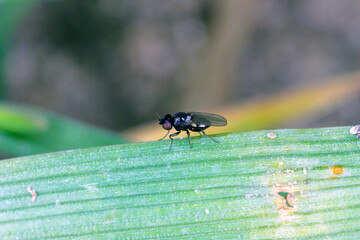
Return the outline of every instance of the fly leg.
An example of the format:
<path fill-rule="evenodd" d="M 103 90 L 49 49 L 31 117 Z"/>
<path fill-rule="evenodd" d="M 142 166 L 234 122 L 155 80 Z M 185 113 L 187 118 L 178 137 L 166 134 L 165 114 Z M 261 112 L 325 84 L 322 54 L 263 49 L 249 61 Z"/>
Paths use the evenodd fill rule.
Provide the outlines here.
<path fill-rule="evenodd" d="M 178 135 L 178 133 L 179 135 L 181 131 L 179 131 L 177 132 L 172 134 L 168 137 L 171 139 L 171 143 L 169 149 L 170 152 L 173 142 L 173 138 L 171 137 L 174 137 Z"/>
<path fill-rule="evenodd" d="M 169 134 L 170 130 L 168 130 L 168 131 L 164 137 L 160 139 L 159 140 L 159 141 L 162 140 Z"/>
<path fill-rule="evenodd" d="M 187 134 L 190 147 L 192 150 L 192 146 L 190 140 L 190 132 L 187 130 L 186 129 Z"/>
<path fill-rule="evenodd" d="M 217 143 L 220 143 L 214 139 L 206 134 L 205 133 L 203 130 L 201 131 L 203 134 L 204 135 L 208 137 L 212 140 Z M 199 133 L 200 133 L 201 132 L 199 132 Z"/>

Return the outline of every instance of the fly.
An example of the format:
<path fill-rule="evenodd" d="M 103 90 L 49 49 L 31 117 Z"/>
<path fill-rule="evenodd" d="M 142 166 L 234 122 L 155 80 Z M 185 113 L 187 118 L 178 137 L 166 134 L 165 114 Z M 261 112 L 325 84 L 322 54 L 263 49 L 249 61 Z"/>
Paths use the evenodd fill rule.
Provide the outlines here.
<path fill-rule="evenodd" d="M 170 132 L 173 126 L 177 132 L 169 135 L 171 142 L 169 149 L 170 152 L 173 142 L 173 137 L 177 136 L 182 131 L 186 131 L 188 137 L 190 148 L 192 147 L 190 140 L 190 131 L 197 132 L 202 136 L 202 134 L 208 137 L 215 142 L 218 143 L 215 139 L 205 134 L 204 130 L 211 126 L 227 126 L 227 120 L 223 117 L 219 115 L 209 113 L 195 112 L 179 112 L 173 115 L 169 114 L 165 114 L 162 118 L 159 119 L 159 125 L 162 125 L 163 128 L 168 131 L 164 137 L 158 140 L 163 140 Z"/>

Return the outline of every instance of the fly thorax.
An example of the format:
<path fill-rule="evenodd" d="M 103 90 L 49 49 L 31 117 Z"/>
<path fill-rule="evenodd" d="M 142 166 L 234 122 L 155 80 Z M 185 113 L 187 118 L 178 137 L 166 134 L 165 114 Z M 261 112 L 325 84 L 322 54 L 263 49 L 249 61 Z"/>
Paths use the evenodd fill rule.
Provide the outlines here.
<path fill-rule="evenodd" d="M 174 125 L 179 125 L 181 121 L 181 118 L 175 118 L 174 121 Z"/>
<path fill-rule="evenodd" d="M 187 116 L 185 122 L 188 124 L 192 123 L 191 122 L 191 116 L 189 116 L 191 115 Z"/>

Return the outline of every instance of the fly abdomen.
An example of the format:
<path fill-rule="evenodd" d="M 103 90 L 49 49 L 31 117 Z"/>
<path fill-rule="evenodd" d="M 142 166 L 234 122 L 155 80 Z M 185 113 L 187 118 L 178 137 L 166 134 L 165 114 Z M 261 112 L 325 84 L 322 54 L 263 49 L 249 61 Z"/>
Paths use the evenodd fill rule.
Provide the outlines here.
<path fill-rule="evenodd" d="M 196 132 L 199 132 L 204 130 L 210 126 L 208 125 L 202 124 L 198 124 L 192 123 L 189 128 L 189 130 Z"/>

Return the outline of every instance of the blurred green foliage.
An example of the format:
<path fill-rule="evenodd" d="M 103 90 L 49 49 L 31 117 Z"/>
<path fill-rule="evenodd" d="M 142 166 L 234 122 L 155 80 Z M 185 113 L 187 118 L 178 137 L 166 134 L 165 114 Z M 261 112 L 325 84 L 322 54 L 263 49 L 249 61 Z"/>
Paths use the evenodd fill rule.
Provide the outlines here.
<path fill-rule="evenodd" d="M 1 103 L 0 106 L 0 151 L 7 156 L 22 156 L 50 152 L 79 148 L 84 148 L 109 145 L 117 144 L 127 142 L 124 138 L 114 133 L 101 129 L 51 113 L 41 110 L 28 107 L 23 107 L 11 104 Z"/>
<path fill-rule="evenodd" d="M 36 13 L 45 15 L 30 23 L 40 29 L 38 37 L 51 45 L 51 49 L 41 48 L 44 53 L 53 52 L 55 56 L 61 56 L 59 62 L 51 58 L 51 54 L 45 56 L 41 59 L 35 57 L 24 60 L 29 53 L 20 51 L 19 57 L 12 62 L 11 71 L 21 73 L 17 84 L 11 85 L 18 79 L 12 75 L 7 80 L 10 89 L 17 89 L 9 99 L 21 102 L 30 102 L 50 108 L 56 106 L 64 113 L 84 119 L 89 122 L 91 117 L 102 117 L 93 122 L 116 129 L 123 129 L 147 120 L 145 114 L 153 115 L 154 106 L 164 111 L 177 107 L 187 111 L 196 109 L 196 104 L 221 107 L 213 111 L 225 115 L 229 120 L 228 128 L 222 128 L 218 131 L 234 131 L 280 127 L 292 120 L 297 122 L 294 127 L 306 116 L 320 116 L 331 111 L 357 93 L 359 89 L 357 75 L 350 81 L 343 81 L 327 92 L 329 84 L 326 80 L 320 82 L 318 91 L 314 91 L 315 83 L 299 94 L 283 89 L 270 92 L 277 86 L 274 77 L 263 69 L 278 58 L 271 55 L 265 58 L 267 48 L 254 55 L 264 60 L 263 64 L 249 64 L 254 67 L 252 75 L 262 74 L 260 78 L 267 84 L 237 88 L 228 75 L 228 66 L 233 65 L 244 47 L 253 26 L 253 21 L 251 17 L 239 14 L 238 10 L 256 9 L 256 2 L 242 6 L 239 2 L 233 1 L 218 2 L 214 5 L 207 3 L 196 7 L 184 4 L 190 9 L 181 11 L 176 15 L 168 11 L 172 6 L 165 8 L 156 16 L 147 16 L 143 5 L 137 3 L 127 5 L 125 1 L 119 3 L 120 15 L 114 14 L 109 7 L 106 12 L 99 12 L 98 5 L 101 1 L 55 1 L 28 14 L 30 20 Z M 116 135 L 100 131 L 95 128 L 44 112 L 6 104 L 0 111 L 0 125 L 3 152 L 15 156 L 124 142 L 124 139 Z M 0 95 L 9 94 L 4 88 L 4 60 L 15 32 L 21 32 L 29 26 L 25 24 L 17 31 L 20 21 L 35 0 L 8 1 L 0 2 Z M 176 51 L 170 50 L 176 46 L 176 41 L 168 41 L 174 36 L 170 30 L 183 29 L 193 25 L 199 26 L 180 36 L 194 36 L 194 33 L 204 31 L 198 37 L 204 52 L 204 57 L 195 58 L 200 51 L 194 49 L 183 59 L 192 59 L 188 64 L 193 66 L 196 71 L 187 70 L 181 66 L 183 62 Z M 259 91 L 260 85 L 267 89 L 261 93 L 270 96 L 259 101 L 248 98 L 231 108 L 222 106 L 226 99 L 233 99 L 234 89 L 245 89 L 241 91 Z M 158 138 L 152 130 L 147 134 L 141 129 L 128 136 L 149 137 L 145 140 Z M 180 39 L 179 52 L 184 53 L 194 39 Z M 177 59 L 173 71 L 160 71 L 170 59 Z M 37 30 L 33 30 L 16 36 L 20 39 L 26 38 Z M 207 20 L 181 21 L 186 14 L 188 20 L 201 16 Z M 24 48 L 35 48 L 36 37 Z M 175 25 L 161 25 L 170 15 L 176 16 L 167 22 Z M 163 135 L 163 130 L 154 123 L 151 128 L 160 130 L 159 135 Z M 30 70 L 20 72 L 33 63 L 37 64 Z M 176 81 L 185 86 L 192 86 L 184 91 Z M 243 30 L 237 29 L 238 23 L 242 22 L 241 27 L 249 26 Z M 282 64 L 273 64 L 284 69 L 290 69 Z M 31 76 L 31 71 L 40 68 L 39 72 Z M 172 76 L 184 75 L 172 82 Z M 126 44 L 119 40 L 126 35 Z M 70 68 L 63 67 L 63 61 L 69 64 Z M 124 58 L 124 48 L 130 49 Z M 204 9 L 212 14 L 204 16 Z M 272 31 L 272 27 L 264 27 L 268 31 Z M 288 49 L 278 45 L 280 50 Z M 258 37 L 265 41 L 268 37 Z M 250 53 L 254 53 L 253 48 L 249 48 Z M 48 62 L 53 62 L 48 66 L 43 66 Z M 141 35 L 148 30 L 148 35 Z M 40 40 L 38 45 L 45 44 Z M 222 61 L 231 58 L 230 62 Z M 240 21 L 239 16 L 245 17 Z M 254 44 L 258 43 L 251 39 Z"/>
<path fill-rule="evenodd" d="M 0 106 L 0 152 L 3 156 L 10 157 L 14 157 L 79 148 L 83 148 L 123 143 L 128 141 L 114 133 L 66 118 L 44 111 L 30 107 L 20 106 L 2 102 Z M 26 0 L 19 0 L 15 1 L 5 1 L 0 3 L 0 97 L 3 98 L 5 92 L 4 73 L 4 60 L 6 56 L 7 50 L 11 45 L 11 41 L 14 34 L 16 32 L 17 26 L 31 4 L 32 1 Z"/>

